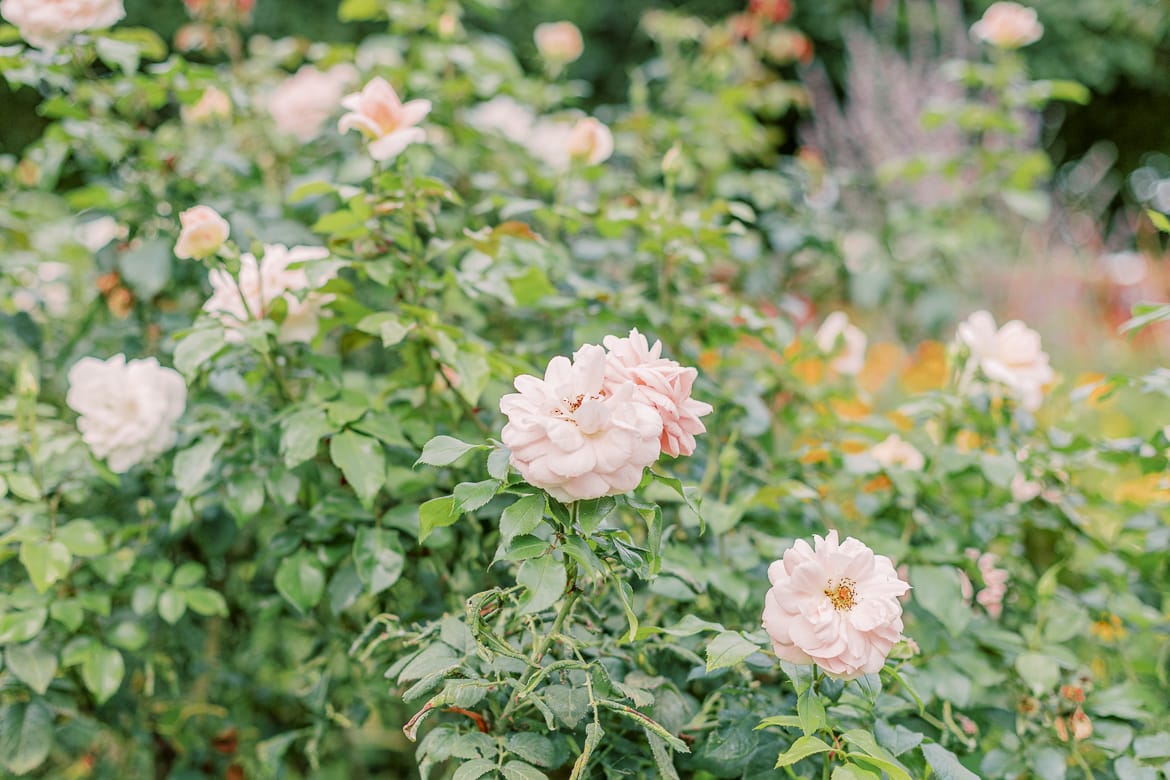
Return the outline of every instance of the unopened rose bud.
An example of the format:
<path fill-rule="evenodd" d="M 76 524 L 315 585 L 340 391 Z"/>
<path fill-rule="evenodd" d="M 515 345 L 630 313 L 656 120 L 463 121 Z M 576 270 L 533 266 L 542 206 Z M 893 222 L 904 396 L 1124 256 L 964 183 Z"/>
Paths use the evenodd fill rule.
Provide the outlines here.
<path fill-rule="evenodd" d="M 591 165 L 595 165 L 605 161 L 612 155 L 614 144 L 612 133 L 604 124 L 592 117 L 586 117 L 578 122 L 572 130 L 566 142 L 566 150 L 571 158 L 584 161 Z"/>
<path fill-rule="evenodd" d="M 180 220 L 182 227 L 179 238 L 174 249 L 175 255 L 181 259 L 202 259 L 214 255 L 228 238 L 230 229 L 228 222 L 210 207 L 200 205 L 180 213 Z"/>
<path fill-rule="evenodd" d="M 583 52 L 584 45 L 581 32 L 573 23 L 566 21 L 540 24 L 534 29 L 534 40 L 541 57 L 551 64 L 562 66 L 577 60 Z"/>

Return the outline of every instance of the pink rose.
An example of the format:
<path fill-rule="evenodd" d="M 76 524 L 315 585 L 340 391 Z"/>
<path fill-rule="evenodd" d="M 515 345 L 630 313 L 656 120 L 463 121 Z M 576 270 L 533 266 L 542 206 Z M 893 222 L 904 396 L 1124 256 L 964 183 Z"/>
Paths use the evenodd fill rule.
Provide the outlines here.
<path fill-rule="evenodd" d="M 1037 11 L 1014 2 L 996 2 L 987 9 L 982 18 L 970 28 L 972 36 L 1001 49 L 1015 49 L 1034 43 L 1042 37 L 1044 26 L 1038 22 Z"/>
<path fill-rule="evenodd" d="M 268 109 L 279 131 L 295 137 L 303 143 L 307 143 L 317 136 L 328 119 L 340 107 L 344 92 L 348 85 L 358 79 L 357 71 L 350 65 L 338 65 L 325 72 L 311 66 L 303 66 L 293 75 L 283 81 L 271 94 L 268 100 Z"/>
<path fill-rule="evenodd" d="M 228 222 L 213 209 L 207 206 L 200 205 L 180 213 L 181 232 L 174 249 L 175 255 L 181 259 L 201 259 L 214 255 L 228 238 L 230 229 Z"/>
<path fill-rule="evenodd" d="M 608 351 L 605 384 L 612 392 L 617 392 L 624 383 L 632 382 L 643 399 L 657 411 L 662 420 L 661 450 L 674 457 L 692 454 L 695 448 L 695 435 L 703 433 L 706 429 L 700 418 L 713 410 L 711 405 L 691 398 L 692 385 L 697 376 L 697 369 L 690 367 L 683 367 L 675 361 L 661 357 L 662 345 L 658 340 L 651 348 L 644 335 L 633 329 L 625 339 L 607 335 L 603 342 Z"/>
<path fill-rule="evenodd" d="M 591 165 L 596 165 L 606 160 L 612 155 L 614 148 L 614 140 L 611 132 L 604 124 L 592 117 L 587 117 L 578 121 L 571 131 L 565 143 L 566 149 L 570 158 L 584 161 Z"/>
<path fill-rule="evenodd" d="M 202 308 L 226 325 L 228 341 L 239 342 L 243 338 L 237 329 L 246 321 L 268 317 L 277 299 L 284 301 L 286 314 L 278 337 L 281 342 L 310 342 L 317 333 L 322 307 L 332 300 L 332 296 L 314 291 L 309 275 L 300 265 L 304 262 L 328 258 L 329 252 L 325 247 L 266 245 L 263 257 L 259 262 L 251 253 L 242 254 L 238 278 L 221 269 L 213 269 L 208 276 L 214 293 Z"/>
<path fill-rule="evenodd" d="M 566 21 L 538 24 L 534 31 L 534 40 L 541 57 L 553 65 L 562 66 L 576 60 L 582 55 L 584 46 L 581 32 L 573 23 Z"/>
<path fill-rule="evenodd" d="M 902 639 L 902 608 L 899 599 L 911 587 L 899 578 L 890 559 L 877 554 L 853 537 L 839 543 L 835 529 L 823 537 L 815 536 L 815 549 L 800 539 L 770 566 L 768 574 L 772 585 L 766 596 L 762 620 L 778 658 L 797 664 L 815 663 L 829 676 L 846 679 L 879 672 L 895 643 Z"/>
<path fill-rule="evenodd" d="M 511 451 L 510 462 L 530 484 L 542 488 L 559 501 L 567 502 L 629 492 L 640 483 L 645 468 L 659 458 L 662 420 L 654 407 L 644 401 L 633 382 L 625 382 L 611 389 L 606 387 L 607 356 L 600 345 L 584 345 L 574 355 L 572 361 L 560 355 L 551 360 L 542 379 L 525 374 L 514 379 L 517 391 L 500 399 L 500 410 L 509 418 L 500 438 Z"/>
<path fill-rule="evenodd" d="M 1042 404 L 1044 386 L 1054 381 L 1054 374 L 1049 364 L 1049 356 L 1042 350 L 1040 335 L 1018 320 L 1012 320 L 998 329 L 993 315 L 986 311 L 977 311 L 957 327 L 957 334 L 960 342 L 970 349 L 970 358 L 961 382 L 964 390 L 974 388 L 972 381 L 977 368 L 991 384 L 1004 387 L 1025 410 L 1034 411 Z"/>
<path fill-rule="evenodd" d="M 193 106 L 182 106 L 181 111 L 181 116 L 184 122 L 195 124 L 206 122 L 219 118 L 225 118 L 231 116 L 232 106 L 230 98 L 226 93 L 213 86 L 205 90 L 198 101 Z"/>
<path fill-rule="evenodd" d="M 882 442 L 870 448 L 869 455 L 883 468 L 899 467 L 908 471 L 922 471 L 925 461 L 923 454 L 915 447 L 895 434 L 889 436 Z"/>
<path fill-rule="evenodd" d="M 392 159 L 402 152 L 409 144 L 425 141 L 426 136 L 422 128 L 416 127 L 431 110 L 431 103 L 427 100 L 413 100 L 403 104 L 390 84 L 380 77 L 372 80 L 358 93 L 350 94 L 343 99 L 342 105 L 350 111 L 341 117 L 338 127 L 341 134 L 355 128 L 370 140 L 369 151 L 374 160 L 383 161 Z"/>
<path fill-rule="evenodd" d="M 0 0 L 0 16 L 18 28 L 22 37 L 29 43 L 43 49 L 55 49 L 75 34 L 89 30 L 108 28 L 124 17 L 125 13 L 122 0 Z"/>

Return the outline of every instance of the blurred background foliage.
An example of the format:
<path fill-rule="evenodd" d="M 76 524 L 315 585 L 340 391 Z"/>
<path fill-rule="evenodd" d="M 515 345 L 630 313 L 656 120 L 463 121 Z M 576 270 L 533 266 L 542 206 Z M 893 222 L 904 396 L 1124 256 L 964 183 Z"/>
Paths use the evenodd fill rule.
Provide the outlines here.
<path fill-rule="evenodd" d="M 1041 78 L 1073 78 L 1092 89 L 1092 100 L 1085 106 L 1064 104 L 1052 109 L 1046 147 L 1056 164 L 1081 157 L 1095 144 L 1106 142 L 1117 156 L 1116 167 L 1125 175 L 1139 167 L 1145 153 L 1170 148 L 1170 127 L 1159 112 L 1150 110 L 1170 97 L 1170 4 L 1160 0 L 1033 0 L 1047 31 L 1042 41 L 1024 51 L 1032 73 Z M 465 23 L 506 37 L 522 57 L 535 58 L 530 32 L 538 22 L 567 18 L 579 24 L 590 44 L 583 58 L 572 65 L 571 75 L 592 85 L 592 103 L 623 102 L 629 85 L 628 70 L 652 54 L 651 42 L 638 26 L 642 14 L 650 8 L 670 8 L 713 20 L 744 9 L 747 0 L 687 0 L 679 3 L 654 0 L 487 0 L 467 4 Z M 845 39 L 851 30 L 872 30 L 878 38 L 910 50 L 921 40 L 923 28 L 935 28 L 942 5 L 923 0 L 820 0 L 795 3 L 792 23 L 813 39 L 818 63 L 823 66 L 839 89 L 844 82 L 850 57 Z M 252 33 L 274 37 L 303 36 L 322 41 L 356 41 L 378 27 L 338 21 L 338 0 L 258 0 Z M 7 121 L 0 128 L 0 152 L 16 152 L 39 134 L 43 126 L 35 114 L 33 95 L 13 95 L 0 86 L 0 101 L 6 108 Z M 188 18 L 180 1 L 126 0 L 127 24 L 151 26 L 169 40 Z M 986 0 L 965 0 L 957 29 L 962 30 L 991 3 Z M 794 151 L 799 116 L 784 117 L 786 151 Z"/>

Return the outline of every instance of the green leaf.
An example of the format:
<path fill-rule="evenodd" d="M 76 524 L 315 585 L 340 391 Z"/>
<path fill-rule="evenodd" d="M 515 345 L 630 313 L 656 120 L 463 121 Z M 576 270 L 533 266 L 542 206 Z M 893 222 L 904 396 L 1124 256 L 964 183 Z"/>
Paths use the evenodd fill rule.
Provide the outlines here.
<path fill-rule="evenodd" d="M 999 487 L 1004 488 L 1008 487 L 1017 473 L 1018 465 L 1014 455 L 1010 454 L 996 455 L 984 454 L 981 459 L 981 468 L 984 475 L 990 482 Z"/>
<path fill-rule="evenodd" d="M 962 595 L 959 571 L 952 566 L 918 566 L 910 568 L 910 581 L 913 585 L 912 602 L 917 604 L 940 621 L 952 636 L 960 636 L 971 618 L 971 611 L 963 599 Z"/>
<path fill-rule="evenodd" d="M 825 752 L 831 751 L 832 747 L 817 737 L 805 735 L 797 739 L 789 749 L 779 755 L 775 768 L 780 768 L 794 764 L 810 756 Z"/>
<path fill-rule="evenodd" d="M 194 586 L 201 582 L 207 573 L 204 566 L 196 562 L 190 561 L 183 564 L 176 569 L 171 578 L 171 581 L 174 586 L 180 588 L 186 588 Z"/>
<path fill-rule="evenodd" d="M 196 613 L 205 616 L 227 616 L 229 612 L 224 596 L 218 591 L 208 588 L 199 587 L 191 589 L 185 592 L 186 603 L 189 608 Z"/>
<path fill-rule="evenodd" d="M 491 479 L 473 483 L 461 483 L 456 486 L 452 494 L 455 501 L 455 509 L 459 512 L 471 512 L 480 508 L 490 501 L 498 492 L 501 484 L 498 480 Z"/>
<path fill-rule="evenodd" d="M 547 298 L 556 294 L 556 289 L 549 281 L 543 270 L 536 266 L 529 266 L 522 275 L 509 279 L 509 284 L 514 300 L 518 306 L 529 306 L 539 303 Z"/>
<path fill-rule="evenodd" d="M 496 761 L 479 758 L 464 763 L 456 770 L 452 776 L 452 780 L 476 780 L 489 772 L 493 772 L 496 768 Z"/>
<path fill-rule="evenodd" d="M 542 557 L 527 560 L 521 566 L 517 574 L 517 582 L 527 588 L 527 592 L 520 602 L 519 607 L 522 614 L 536 613 L 550 607 L 563 595 L 567 581 L 567 576 L 563 563 L 554 559 L 550 554 Z"/>
<path fill-rule="evenodd" d="M 41 701 L 16 702 L 0 707 L 0 765 L 15 775 L 24 775 L 38 768 L 48 758 L 53 738 L 52 713 Z"/>
<path fill-rule="evenodd" d="M 22 611 L 13 610 L 0 614 L 0 644 L 17 643 L 28 641 L 40 633 L 48 617 L 48 612 L 46 608 L 41 607 Z"/>
<path fill-rule="evenodd" d="M 604 520 L 616 507 L 617 502 L 613 497 L 607 496 L 596 499 L 577 502 L 577 521 L 583 533 L 587 536 L 593 533 Z"/>
<path fill-rule="evenodd" d="M 362 318 L 355 327 L 362 332 L 378 335 L 381 339 L 384 347 L 394 346 L 401 342 L 410 331 L 411 327 L 405 324 L 396 316 L 388 312 L 378 312 Z"/>
<path fill-rule="evenodd" d="M 708 645 L 706 651 L 707 661 L 706 670 L 710 672 L 735 665 L 754 653 L 759 652 L 760 648 L 754 643 L 747 640 L 739 631 L 725 631 L 713 639 Z"/>
<path fill-rule="evenodd" d="M 854 764 L 842 764 L 834 768 L 831 776 L 831 780 L 882 780 L 882 776 L 880 772 L 871 771 Z"/>
<path fill-rule="evenodd" d="M 95 49 L 102 62 L 112 69 L 118 69 L 128 75 L 134 74 L 138 69 L 140 58 L 138 47 L 132 44 L 107 37 L 100 37 L 96 40 Z"/>
<path fill-rule="evenodd" d="M 299 410 L 285 419 L 282 425 L 282 433 L 280 443 L 280 451 L 286 467 L 291 469 L 315 457 L 321 438 L 334 433 L 336 429 L 328 420 L 324 409 L 317 408 Z"/>
<path fill-rule="evenodd" d="M 453 496 L 446 496 L 430 500 L 419 506 L 419 521 L 420 525 L 419 542 L 423 542 L 430 534 L 436 528 L 449 526 L 456 522 L 460 515 L 455 506 L 455 500 Z"/>
<path fill-rule="evenodd" d="M 922 744 L 922 751 L 927 763 L 937 776 L 939 780 L 979 780 L 979 776 L 962 765 L 955 754 L 940 745 L 932 743 Z"/>
<path fill-rule="evenodd" d="M 868 732 L 860 729 L 854 729 L 843 732 L 842 737 L 845 742 L 861 750 L 865 756 L 850 755 L 856 760 L 875 765 L 885 773 L 892 780 L 914 780 L 906 768 L 896 759 L 894 755 L 878 744 L 874 736 Z"/>
<path fill-rule="evenodd" d="M 664 780 L 680 780 L 679 776 L 666 742 L 651 730 L 645 729 L 644 731 L 660 776 Z"/>
<path fill-rule="evenodd" d="M 1015 667 L 1021 678 L 1032 690 L 1034 694 L 1041 695 L 1052 690 L 1060 680 L 1061 673 L 1058 659 L 1038 653 L 1022 653 L 1015 659 Z"/>
<path fill-rule="evenodd" d="M 162 592 L 158 601 L 158 613 L 168 624 L 173 625 L 178 622 L 186 612 L 187 602 L 185 592 L 173 589 L 167 589 Z"/>
<path fill-rule="evenodd" d="M 55 538 L 64 544 L 72 555 L 86 557 L 106 554 L 108 549 L 105 539 L 95 525 L 89 520 L 80 519 L 74 520 L 59 528 L 55 534 Z"/>
<path fill-rule="evenodd" d="M 26 644 L 9 645 L 5 651 L 4 656 L 7 669 L 38 694 L 45 694 L 55 675 L 58 667 L 58 659 L 56 655 L 36 642 Z"/>
<path fill-rule="evenodd" d="M 397 533 L 377 528 L 363 527 L 358 530 L 353 547 L 354 564 L 359 578 L 367 587 L 367 592 L 371 595 L 377 595 L 394 585 L 401 576 L 405 561 Z"/>
<path fill-rule="evenodd" d="M 485 445 L 477 445 L 469 444 L 450 436 L 442 435 L 433 438 L 426 443 L 420 456 L 414 465 L 425 464 L 435 466 L 444 466 L 452 463 L 471 450 L 485 448 Z"/>
<path fill-rule="evenodd" d="M 547 775 L 535 767 L 522 761 L 515 760 L 511 760 L 503 765 L 502 770 L 503 776 L 508 780 L 548 780 Z"/>
<path fill-rule="evenodd" d="M 19 559 L 25 568 L 34 587 L 39 593 L 43 593 L 54 583 L 63 578 L 68 574 L 72 561 L 72 555 L 64 543 L 57 541 L 26 541 L 21 543 L 19 550 Z"/>
<path fill-rule="evenodd" d="M 200 440 L 175 456 L 173 470 L 176 486 L 182 495 L 187 496 L 194 495 L 206 476 L 210 473 L 224 441 L 223 436 L 211 436 Z"/>
<path fill-rule="evenodd" d="M 805 735 L 812 735 L 827 724 L 825 706 L 820 697 L 814 689 L 810 687 L 799 694 L 797 704 L 798 721 L 802 730 Z"/>
<path fill-rule="evenodd" d="M 168 242 L 152 241 L 118 254 L 118 265 L 121 274 L 141 301 L 149 301 L 164 289 L 170 281 L 172 270 L 172 245 Z"/>
<path fill-rule="evenodd" d="M 376 439 L 350 431 L 346 431 L 333 437 L 330 446 L 331 459 L 342 471 L 347 481 L 354 489 L 363 506 L 368 510 L 372 507 L 374 499 L 384 483 L 386 476 L 386 466 L 382 446 Z"/>
<path fill-rule="evenodd" d="M 1151 209 L 1146 209 L 1147 216 L 1158 230 L 1165 233 L 1170 233 L 1170 219 L 1164 214 L 1158 211 Z"/>
<path fill-rule="evenodd" d="M 321 566 L 310 553 L 302 550 L 291 556 L 283 559 L 276 572 L 275 585 L 279 593 L 301 613 L 305 614 L 319 603 L 324 593 L 325 585 L 325 575 Z"/>
<path fill-rule="evenodd" d="M 522 497 L 503 510 L 500 519 L 500 527 L 501 543 L 506 544 L 516 536 L 530 533 L 538 527 L 543 519 L 547 500 L 545 494 L 541 493 Z"/>
<path fill-rule="evenodd" d="M 101 645 L 94 645 L 87 654 L 82 664 L 82 678 L 86 687 L 93 695 L 99 706 L 109 700 L 119 688 L 124 676 L 125 669 L 123 656 L 118 650 Z"/>
<path fill-rule="evenodd" d="M 225 331 L 223 327 L 217 325 L 193 330 L 181 339 L 176 346 L 173 359 L 175 368 L 189 379 L 194 378 L 226 346 Z"/>
<path fill-rule="evenodd" d="M 506 742 L 506 750 L 510 753 L 540 766 L 551 768 L 556 763 L 557 752 L 554 743 L 547 736 L 531 733 L 520 732 L 509 735 Z"/>
<path fill-rule="evenodd" d="M 381 4 L 376 0 L 342 0 L 338 12 L 339 19 L 344 22 L 369 20 L 377 18 L 382 12 Z"/>

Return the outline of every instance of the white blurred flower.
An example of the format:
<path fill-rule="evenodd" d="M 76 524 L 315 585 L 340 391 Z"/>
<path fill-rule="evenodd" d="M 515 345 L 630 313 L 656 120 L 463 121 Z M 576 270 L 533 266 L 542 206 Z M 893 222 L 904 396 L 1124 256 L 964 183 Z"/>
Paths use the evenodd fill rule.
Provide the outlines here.
<path fill-rule="evenodd" d="M 766 595 L 762 621 L 778 658 L 797 664 L 816 664 L 831 677 L 850 679 L 879 672 L 895 643 L 901 639 L 903 630 L 901 598 L 911 587 L 899 577 L 890 559 L 875 553 L 863 543 L 851 537 L 840 543 L 835 529 L 823 537 L 815 535 L 815 549 L 800 539 L 769 567 L 768 574 L 772 586 Z"/>
<path fill-rule="evenodd" d="M 1037 41 L 1042 37 L 1044 29 L 1038 20 L 1037 11 L 1014 2 L 1005 1 L 994 3 L 987 9 L 982 18 L 970 27 L 972 36 L 1001 49 L 1014 49 L 1026 46 Z"/>
<path fill-rule="evenodd" d="M 865 357 L 868 341 L 866 334 L 859 328 L 851 323 L 844 312 L 837 311 L 830 314 L 824 321 L 815 336 L 815 342 L 821 351 L 828 354 L 836 354 L 839 348 L 839 342 L 843 344 L 844 350 L 830 362 L 830 367 L 841 375 L 855 375 L 861 372 L 864 367 Z"/>
<path fill-rule="evenodd" d="M 911 444 L 905 441 L 898 436 L 899 435 L 894 434 L 869 449 L 870 456 L 883 468 L 899 467 L 909 471 L 922 471 L 925 461 L 923 454 Z"/>
<path fill-rule="evenodd" d="M 972 382 L 974 371 L 977 367 L 987 380 L 1006 389 L 1025 410 L 1032 411 L 1038 409 L 1043 399 L 1043 387 L 1055 379 L 1048 356 L 1041 348 L 1040 335 L 1018 320 L 1013 320 L 998 328 L 993 316 L 988 311 L 977 311 L 957 327 L 958 340 L 969 348 L 971 355 L 962 384 L 965 390 L 976 387 Z"/>
<path fill-rule="evenodd" d="M 22 37 L 30 44 L 43 49 L 56 49 L 76 33 L 110 27 L 125 16 L 122 0 L 0 0 L 0 16 L 18 28 Z"/>
<path fill-rule="evenodd" d="M 85 442 L 97 457 L 106 459 L 109 469 L 122 474 L 135 464 L 162 454 L 173 446 L 177 436 L 175 425 L 185 409 L 186 387 L 180 374 L 172 369 L 161 367 L 155 358 L 128 361 L 120 354 L 103 361 L 90 357 L 83 358 L 70 369 L 66 403 L 79 414 L 78 427 Z"/>
<path fill-rule="evenodd" d="M 115 239 L 124 238 L 129 234 L 124 226 L 119 225 L 113 217 L 106 216 L 79 224 L 74 229 L 74 237 L 87 249 L 93 253 L 98 252 Z"/>
<path fill-rule="evenodd" d="M 332 300 L 332 296 L 314 292 L 307 272 L 301 267 L 291 269 L 290 265 L 327 258 L 330 253 L 324 247 L 266 245 L 263 258 L 259 262 L 250 252 L 242 255 L 238 279 L 223 269 L 213 269 L 209 275 L 214 295 L 203 305 L 203 310 L 220 320 L 228 329 L 227 340 L 237 342 L 243 339 L 237 329 L 250 319 L 263 319 L 271 313 L 274 302 L 281 298 L 286 303 L 286 315 L 280 330 L 279 339 L 283 342 L 309 342 L 316 335 L 322 307 Z"/>
<path fill-rule="evenodd" d="M 358 72 L 353 66 L 343 63 L 324 72 L 306 64 L 276 87 L 268 98 L 267 107 L 278 130 L 294 137 L 303 143 L 307 143 L 317 136 L 328 119 L 340 107 L 345 90 L 358 79 Z"/>
<path fill-rule="evenodd" d="M 1010 484 L 1010 489 L 1013 500 L 1018 503 L 1026 503 L 1041 495 L 1043 488 L 1040 483 L 1028 479 L 1021 473 L 1017 473 L 1013 478 Z"/>
<path fill-rule="evenodd" d="M 540 54 L 546 61 L 555 66 L 562 66 L 578 59 L 583 54 L 584 44 L 581 32 L 573 23 L 566 21 L 551 23 L 538 24 L 534 31 L 534 41 Z"/>
<path fill-rule="evenodd" d="M 393 159 L 412 143 L 426 142 L 426 132 L 417 126 L 431 111 L 431 102 L 427 100 L 413 100 L 403 104 L 395 91 L 385 79 L 378 77 L 367 83 L 361 92 L 348 95 L 342 101 L 342 105 L 350 111 L 342 116 L 338 125 L 339 132 L 344 133 L 354 129 L 359 131 L 370 141 L 368 149 L 372 158 L 380 162 Z"/>
<path fill-rule="evenodd" d="M 466 124 L 483 133 L 496 133 L 517 144 L 527 144 L 536 120 L 534 112 L 527 106 L 506 95 L 499 95 L 487 101 L 479 104 L 465 112 L 464 117 Z"/>

